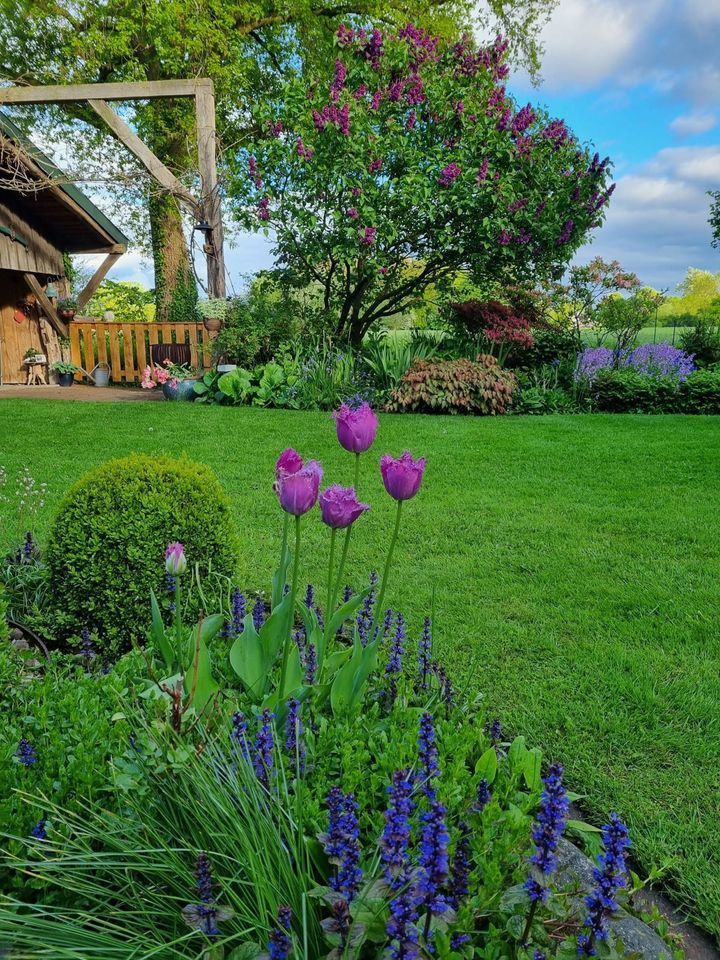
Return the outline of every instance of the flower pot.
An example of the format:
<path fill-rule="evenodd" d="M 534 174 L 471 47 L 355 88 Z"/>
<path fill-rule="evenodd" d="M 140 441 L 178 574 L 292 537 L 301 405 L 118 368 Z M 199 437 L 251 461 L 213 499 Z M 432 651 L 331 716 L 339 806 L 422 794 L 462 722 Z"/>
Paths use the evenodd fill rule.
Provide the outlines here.
<path fill-rule="evenodd" d="M 58 385 L 62 387 L 69 387 L 73 385 L 74 381 L 74 372 L 58 372 Z"/>
<path fill-rule="evenodd" d="M 222 328 L 223 322 L 221 318 L 213 317 L 205 317 L 203 320 L 203 325 L 208 332 L 215 333 L 219 332 Z"/>
<path fill-rule="evenodd" d="M 218 374 L 223 374 L 231 372 L 237 369 L 237 364 L 232 364 L 228 363 L 226 364 L 217 364 L 217 370 Z"/>
<path fill-rule="evenodd" d="M 72 309 L 61 309 L 59 312 L 59 316 L 66 321 L 72 321 L 76 314 L 76 310 Z"/>
<path fill-rule="evenodd" d="M 197 379 L 186 379 L 178 381 L 176 386 L 172 387 L 168 381 L 162 387 L 162 392 L 166 399 L 174 401 L 188 401 L 192 402 L 197 398 L 194 389 L 194 385 L 200 381 Z"/>

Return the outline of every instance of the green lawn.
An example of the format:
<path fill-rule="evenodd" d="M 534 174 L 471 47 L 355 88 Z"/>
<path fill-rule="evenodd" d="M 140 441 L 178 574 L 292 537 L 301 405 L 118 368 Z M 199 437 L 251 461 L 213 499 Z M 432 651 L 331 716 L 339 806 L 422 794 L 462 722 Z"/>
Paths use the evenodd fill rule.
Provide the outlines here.
<path fill-rule="evenodd" d="M 599 819 L 615 808 L 629 819 L 640 864 L 668 864 L 677 899 L 709 930 L 720 936 L 720 811 L 718 779 L 720 748 L 720 519 L 717 498 L 720 473 L 720 418 L 597 416 L 481 419 L 383 416 L 376 450 L 365 463 L 360 492 L 374 507 L 358 524 L 351 574 L 356 583 L 383 556 L 392 512 L 375 468 L 381 451 L 400 452 L 404 446 L 428 458 L 426 482 L 418 499 L 408 504 L 389 601 L 409 613 L 415 634 L 435 592 L 436 636 L 455 677 L 483 695 L 506 723 L 564 762 L 573 788 L 585 794 L 588 816 Z M 25 400 L 0 402 L 0 462 L 12 471 L 29 462 L 38 481 L 48 481 L 51 502 L 84 470 L 113 455 L 136 451 L 188 454 L 213 466 L 232 496 L 244 542 L 243 557 L 249 587 L 266 585 L 279 545 L 280 518 L 271 488 L 274 458 L 288 444 L 323 461 L 328 482 L 350 482 L 351 458 L 336 446 L 330 415 L 164 404 L 86 404 Z M 316 521 L 309 525 L 308 576 L 318 577 L 326 561 L 327 538 Z"/>

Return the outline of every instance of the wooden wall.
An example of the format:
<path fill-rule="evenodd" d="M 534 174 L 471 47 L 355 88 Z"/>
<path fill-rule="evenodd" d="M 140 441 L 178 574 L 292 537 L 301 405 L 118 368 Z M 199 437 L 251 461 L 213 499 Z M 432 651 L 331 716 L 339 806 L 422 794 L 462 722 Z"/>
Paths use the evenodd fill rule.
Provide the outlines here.
<path fill-rule="evenodd" d="M 22 275 L 13 271 L 0 269 L 0 360 L 2 364 L 2 382 L 7 383 L 26 383 L 27 368 L 23 364 L 23 358 L 27 350 L 32 347 L 40 352 L 45 352 L 41 342 L 37 310 L 33 309 L 30 317 L 25 317 L 22 323 L 18 324 L 14 319 L 15 305 L 29 290 Z"/>
<path fill-rule="evenodd" d="M 62 253 L 19 216 L 0 202 L 0 226 L 16 231 L 28 243 L 27 247 L 0 232 L 0 270 L 14 270 L 38 274 L 63 275 Z"/>

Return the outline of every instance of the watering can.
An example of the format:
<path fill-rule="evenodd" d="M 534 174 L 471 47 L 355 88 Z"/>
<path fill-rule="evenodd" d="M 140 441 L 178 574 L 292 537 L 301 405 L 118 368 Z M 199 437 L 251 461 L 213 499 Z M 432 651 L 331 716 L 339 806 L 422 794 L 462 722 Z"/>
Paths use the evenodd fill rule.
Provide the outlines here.
<path fill-rule="evenodd" d="M 109 387 L 110 368 L 108 364 L 100 361 L 89 373 L 89 376 L 93 381 L 96 387 Z"/>

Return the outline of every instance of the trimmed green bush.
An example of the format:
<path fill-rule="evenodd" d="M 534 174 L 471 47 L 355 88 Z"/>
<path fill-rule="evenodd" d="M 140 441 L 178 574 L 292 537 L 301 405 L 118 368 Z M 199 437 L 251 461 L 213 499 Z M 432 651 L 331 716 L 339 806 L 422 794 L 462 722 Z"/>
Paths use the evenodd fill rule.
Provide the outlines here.
<path fill-rule="evenodd" d="M 591 392 L 594 407 L 598 410 L 609 412 L 713 414 L 720 414 L 720 370 L 701 370 L 691 373 L 686 380 L 680 382 L 674 377 L 661 377 L 649 376 L 628 368 L 600 370 L 593 383 Z"/>
<path fill-rule="evenodd" d="M 198 564 L 202 575 L 211 572 L 232 578 L 236 572 L 239 546 L 231 516 L 230 501 L 211 469 L 190 460 L 134 455 L 105 463 L 83 475 L 67 493 L 52 524 L 46 554 L 56 628 L 62 638 L 73 636 L 85 625 L 98 634 L 106 654 L 128 649 L 133 639 L 144 639 L 149 619 L 149 596 L 152 588 L 161 596 L 165 589 L 164 552 L 169 541 L 183 542 L 190 565 Z"/>
<path fill-rule="evenodd" d="M 488 355 L 479 355 L 476 360 L 431 361 L 421 360 L 415 361 L 392 394 L 386 409 L 395 412 L 468 413 L 483 415 L 493 415 L 505 413 L 510 404 L 517 381 L 513 374 L 501 368 L 496 359 Z"/>

